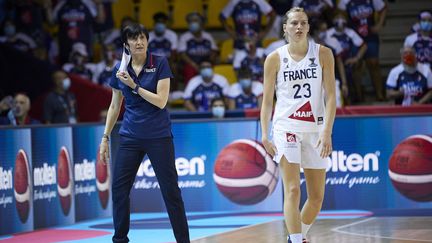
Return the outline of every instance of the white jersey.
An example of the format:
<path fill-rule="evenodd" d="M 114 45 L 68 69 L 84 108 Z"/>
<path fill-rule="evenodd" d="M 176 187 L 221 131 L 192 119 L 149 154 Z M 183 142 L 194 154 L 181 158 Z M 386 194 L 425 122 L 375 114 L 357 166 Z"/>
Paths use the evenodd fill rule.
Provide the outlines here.
<path fill-rule="evenodd" d="M 322 68 L 320 64 L 319 53 L 320 45 L 310 39 L 308 45 L 308 50 L 306 56 L 298 62 L 292 59 L 288 51 L 288 45 L 284 45 L 276 50 L 280 58 L 280 67 L 277 74 L 276 87 L 276 94 L 277 100 L 273 120 L 273 129 L 280 131 L 303 132 L 319 132 L 324 123 L 325 106 L 324 105 L 324 91 L 322 81 Z"/>

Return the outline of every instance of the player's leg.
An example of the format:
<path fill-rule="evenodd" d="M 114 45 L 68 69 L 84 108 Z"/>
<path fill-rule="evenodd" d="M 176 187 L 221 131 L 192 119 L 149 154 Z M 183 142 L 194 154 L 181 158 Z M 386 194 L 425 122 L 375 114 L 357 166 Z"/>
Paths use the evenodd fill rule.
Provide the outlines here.
<path fill-rule="evenodd" d="M 320 157 L 321 146 L 316 149 L 316 145 L 319 138 L 319 132 L 314 133 L 303 133 L 302 150 L 301 155 L 303 159 L 302 164 L 306 181 L 307 195 L 307 199 L 301 211 L 302 227 L 302 233 L 304 238 L 306 238 L 309 228 L 315 220 L 321 209 L 324 196 L 326 172 L 326 169 L 328 165 L 328 159 Z"/>
<path fill-rule="evenodd" d="M 325 169 L 304 169 L 304 173 L 306 180 L 307 195 L 307 199 L 302 209 L 301 213 L 302 229 L 303 236 L 305 239 L 311 225 L 313 224 L 321 209 L 324 196 L 326 172 Z"/>
<path fill-rule="evenodd" d="M 301 226 L 299 205 L 300 203 L 300 165 L 296 163 L 289 163 L 285 157 L 286 156 L 282 156 L 280 163 L 280 167 L 281 171 L 284 188 L 284 202 L 283 207 L 285 222 L 287 228 L 290 235 L 291 242 L 294 243 L 300 242 L 293 237 L 298 237 L 300 233 L 300 239 L 301 241 Z"/>
<path fill-rule="evenodd" d="M 188 225 L 186 217 L 184 205 L 180 189 L 178 186 L 178 176 L 175 165 L 174 147 L 173 142 L 171 137 L 167 138 L 153 139 L 148 143 L 146 145 L 146 150 L 159 183 L 162 195 L 165 203 L 177 243 L 190 243 Z"/>
<path fill-rule="evenodd" d="M 112 191 L 113 209 L 113 220 L 115 231 L 113 238 L 113 242 L 128 242 L 129 240 L 127 236 L 129 230 L 130 218 L 130 202 L 129 195 L 139 166 L 145 154 L 140 148 L 140 144 L 137 140 L 121 136 L 120 139 L 120 146 L 115 161 L 113 171 Z"/>

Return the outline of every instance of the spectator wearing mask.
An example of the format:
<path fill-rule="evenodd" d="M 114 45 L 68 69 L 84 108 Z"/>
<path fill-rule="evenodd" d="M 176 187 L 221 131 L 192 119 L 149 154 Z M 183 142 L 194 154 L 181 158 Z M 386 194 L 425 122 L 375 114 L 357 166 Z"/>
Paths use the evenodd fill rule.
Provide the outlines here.
<path fill-rule="evenodd" d="M 214 98 L 211 102 L 211 110 L 213 118 L 221 119 L 225 117 L 225 109 L 226 105 L 225 104 L 224 99 L 219 97 L 220 98 Z"/>
<path fill-rule="evenodd" d="M 268 0 L 269 3 L 275 12 L 276 13 L 274 22 L 271 28 L 266 37 L 269 38 L 278 38 L 280 37 L 280 33 L 283 32 L 282 27 L 282 22 L 287 11 L 292 7 L 293 1 L 294 0 Z"/>
<path fill-rule="evenodd" d="M 153 16 L 154 24 L 154 29 L 149 34 L 149 43 L 148 47 L 151 52 L 157 55 L 161 55 L 167 57 L 171 68 L 173 72 L 174 77 L 177 77 L 177 64 L 176 62 L 177 58 L 177 54 L 178 38 L 176 33 L 172 30 L 167 27 L 168 20 L 168 16 L 162 12 L 158 12 Z M 171 83 L 172 82 L 170 86 L 171 90 L 177 90 L 177 78 L 171 79 Z"/>
<path fill-rule="evenodd" d="M 95 67 L 95 65 L 87 62 L 88 58 L 88 54 L 86 48 L 84 44 L 78 42 L 73 45 L 72 50 L 70 54 L 70 63 L 67 63 L 63 65 L 63 70 L 68 73 L 73 74 L 79 75 L 81 77 L 88 80 L 92 80 L 93 78 L 93 74 Z"/>
<path fill-rule="evenodd" d="M 18 50 L 23 52 L 32 53 L 35 48 L 36 48 L 36 44 L 34 40 L 29 36 L 26 34 L 21 32 L 17 32 L 16 26 L 12 20 L 10 19 L 6 19 L 3 24 L 3 36 L 0 36 L 0 43 L 4 43 Z"/>
<path fill-rule="evenodd" d="M 411 47 L 406 46 L 401 49 L 401 63 L 392 69 L 388 75 L 387 84 L 387 97 L 390 99 L 394 99 L 396 104 L 400 104 L 404 106 L 409 106 L 415 104 L 422 104 L 429 103 L 432 99 L 432 75 L 431 70 L 427 64 L 419 63 L 416 58 L 415 50 Z"/>
<path fill-rule="evenodd" d="M 177 49 L 178 38 L 176 33 L 167 27 L 168 20 L 168 16 L 162 12 L 158 12 L 153 16 L 154 24 L 154 29 L 149 34 L 149 50 L 158 55 L 162 55 L 170 59 L 175 60 L 176 53 Z"/>
<path fill-rule="evenodd" d="M 328 35 L 327 32 L 328 28 L 326 22 L 319 22 L 313 30 L 312 28 L 311 35 L 313 39 L 314 39 L 316 43 L 323 45 L 331 49 L 333 53 L 335 61 L 336 93 L 335 92 L 336 98 L 336 106 L 341 107 L 344 99 L 347 99 L 348 93 L 348 85 L 345 72 L 345 67 L 342 59 L 342 55 L 343 49 L 341 45 L 337 39 Z"/>
<path fill-rule="evenodd" d="M 225 77 L 218 74 L 214 74 L 213 71 L 212 64 L 209 62 L 202 62 L 200 66 L 200 74 L 192 78 L 185 88 L 184 96 L 183 97 L 185 101 L 184 105 L 187 110 L 192 111 L 209 111 L 211 106 L 211 101 L 216 98 L 224 98 L 228 92 L 229 86 L 228 82 Z"/>
<path fill-rule="evenodd" d="M 110 87 L 109 82 L 112 76 L 112 72 L 114 68 L 119 62 L 119 56 L 117 56 L 117 54 L 115 50 L 115 45 L 113 44 L 107 44 L 109 45 L 105 45 L 102 47 L 103 53 L 103 60 L 100 62 L 94 65 L 94 69 L 93 82 L 106 87 Z"/>
<path fill-rule="evenodd" d="M 404 46 L 408 46 L 414 48 L 417 54 L 417 61 L 421 63 L 428 64 L 431 69 L 432 67 L 432 15 L 429 11 L 424 11 L 419 14 L 419 28 L 417 32 L 411 34 L 405 38 Z"/>
<path fill-rule="evenodd" d="M 379 34 L 383 27 L 387 12 L 387 7 L 384 0 L 340 0 L 338 4 L 338 8 L 343 11 L 345 11 L 348 17 L 348 26 L 352 28 L 363 38 L 367 45 L 367 50 L 365 56 L 364 56 L 367 68 L 369 72 L 371 80 L 375 88 L 376 101 L 384 101 L 385 99 L 384 88 L 379 61 L 379 47 L 380 43 L 379 38 Z M 361 71 L 357 69 L 356 72 Z"/>
<path fill-rule="evenodd" d="M 353 78 L 353 69 L 362 59 L 367 49 L 367 45 L 359 35 L 352 29 L 347 26 L 347 21 L 345 16 L 341 14 L 337 14 L 333 20 L 334 27 L 328 29 L 326 35 L 337 40 L 342 48 L 342 51 L 340 55 L 344 66 L 347 81 L 348 91 L 346 97 L 345 95 L 344 103 L 349 105 L 349 104 L 357 102 L 363 99 L 363 94 L 361 84 L 361 78 Z"/>
<path fill-rule="evenodd" d="M 210 33 L 203 30 L 204 24 L 204 18 L 198 13 L 194 12 L 187 15 L 186 18 L 188 25 L 189 31 L 188 31 L 180 36 L 179 43 L 178 51 L 182 60 L 184 64 L 183 69 L 183 77 L 186 84 L 192 77 L 193 77 L 199 73 L 200 68 L 200 64 L 204 61 L 214 63 L 215 61 L 218 49 L 213 38 Z"/>
<path fill-rule="evenodd" d="M 22 93 L 17 93 L 13 99 L 13 103 L 7 115 L 7 117 L 0 117 L 0 125 L 10 125 L 17 126 L 24 125 L 39 124 L 40 122 L 30 117 L 29 113 L 31 106 L 29 97 L 26 94 Z"/>
<path fill-rule="evenodd" d="M 65 72 L 60 70 L 54 72 L 52 76 L 52 80 L 54 85 L 54 90 L 48 94 L 44 102 L 43 113 L 45 123 L 49 124 L 54 123 L 68 123 L 73 124 L 77 122 L 77 108 L 75 95 L 69 91 L 71 85 L 71 81 Z"/>
<path fill-rule="evenodd" d="M 263 81 L 264 59 L 264 49 L 262 48 L 258 48 L 256 44 L 257 43 L 252 40 L 250 40 L 245 43 L 245 47 L 247 52 L 245 53 L 246 55 L 242 54 L 238 54 L 244 56 L 241 60 L 240 64 L 239 66 L 233 65 L 235 70 L 237 70 L 241 68 L 246 68 L 250 70 L 251 70 L 252 76 L 252 80 L 261 82 Z"/>
<path fill-rule="evenodd" d="M 228 105 L 229 110 L 239 109 L 245 109 L 260 108 L 262 103 L 263 85 L 261 82 L 253 81 L 252 78 L 252 74 L 247 68 L 239 69 L 237 77 L 239 81 L 230 86 L 228 96 L 229 100 Z"/>
<path fill-rule="evenodd" d="M 257 43 L 257 46 L 261 46 L 261 40 L 265 37 L 272 27 L 275 18 L 275 14 L 270 4 L 263 0 L 230 0 L 226 6 L 225 6 L 220 15 L 220 19 L 225 29 L 234 40 L 234 57 L 233 62 L 234 66 L 240 66 L 239 64 L 245 53 L 247 54 L 245 43 L 250 40 L 253 42 Z M 266 27 L 262 30 L 261 19 L 263 15 L 267 16 L 268 20 L 265 24 Z M 227 18 L 232 17 L 234 24 L 234 28 L 228 25 Z"/>

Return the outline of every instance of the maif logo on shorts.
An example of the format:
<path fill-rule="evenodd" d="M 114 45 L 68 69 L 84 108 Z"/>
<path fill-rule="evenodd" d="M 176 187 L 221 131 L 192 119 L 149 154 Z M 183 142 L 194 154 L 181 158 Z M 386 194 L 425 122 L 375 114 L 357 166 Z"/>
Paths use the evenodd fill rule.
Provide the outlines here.
<path fill-rule="evenodd" d="M 290 133 L 286 133 L 286 138 L 288 143 L 296 143 L 296 138 L 295 134 Z"/>

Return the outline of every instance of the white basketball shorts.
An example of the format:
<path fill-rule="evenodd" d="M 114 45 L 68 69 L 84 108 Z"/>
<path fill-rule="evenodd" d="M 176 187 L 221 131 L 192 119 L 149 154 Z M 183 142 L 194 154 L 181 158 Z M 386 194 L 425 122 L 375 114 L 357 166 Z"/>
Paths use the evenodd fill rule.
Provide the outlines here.
<path fill-rule="evenodd" d="M 319 138 L 319 132 L 295 132 L 277 131 L 273 131 L 273 142 L 276 147 L 277 151 L 273 159 L 275 162 L 279 163 L 284 155 L 288 162 L 300 164 L 301 167 L 307 169 L 326 169 L 328 166 L 328 158 L 320 158 L 320 153 L 322 146 L 316 147 L 317 142 Z"/>

